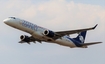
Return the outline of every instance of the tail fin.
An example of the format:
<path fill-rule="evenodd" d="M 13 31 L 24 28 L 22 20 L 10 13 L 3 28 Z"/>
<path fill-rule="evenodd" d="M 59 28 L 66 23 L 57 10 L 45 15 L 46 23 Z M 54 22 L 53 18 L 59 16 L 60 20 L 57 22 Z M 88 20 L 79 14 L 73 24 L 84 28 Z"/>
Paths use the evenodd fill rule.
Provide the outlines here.
<path fill-rule="evenodd" d="M 80 32 L 80 34 L 75 38 L 73 39 L 79 42 L 80 43 L 84 43 L 87 31 L 82 31 L 84 32 Z"/>

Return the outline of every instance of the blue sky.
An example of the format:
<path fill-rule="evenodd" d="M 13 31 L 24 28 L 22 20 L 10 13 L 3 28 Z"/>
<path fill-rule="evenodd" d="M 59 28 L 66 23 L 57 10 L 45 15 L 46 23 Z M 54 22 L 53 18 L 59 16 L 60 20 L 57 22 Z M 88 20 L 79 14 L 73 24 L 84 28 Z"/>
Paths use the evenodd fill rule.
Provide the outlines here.
<path fill-rule="evenodd" d="M 0 64 L 105 64 L 105 22 L 105 1 L 103 0 L 61 0 L 1 0 L 0 3 L 0 25 L 1 29 L 0 34 Z M 11 16 L 14 16 L 31 22 L 44 27 L 50 29 L 54 31 L 67 30 L 71 30 L 75 29 L 91 27 L 95 25 L 96 24 L 98 24 L 97 28 L 95 30 L 89 31 L 88 31 L 85 42 L 90 42 L 99 41 L 104 42 L 101 44 L 90 46 L 86 49 L 76 48 L 72 49 L 72 48 L 62 46 L 55 44 L 48 43 L 44 42 L 41 44 L 37 42 L 36 44 L 32 43 L 30 44 L 32 45 L 24 44 L 20 44 L 18 43 L 20 35 L 29 35 L 30 37 L 30 34 L 28 34 L 19 30 L 12 28 L 4 24 L 3 21 L 6 18 Z M 76 35 L 74 35 L 70 37 L 74 37 Z"/>
<path fill-rule="evenodd" d="M 96 5 L 100 5 L 104 7 L 105 5 L 105 0 L 64 0 L 68 2 L 73 1 L 76 3 L 80 3 L 89 4 Z M 36 4 L 39 3 L 41 3 L 50 1 L 52 0 L 33 0 L 32 2 Z"/>
<path fill-rule="evenodd" d="M 74 1 L 76 3 L 80 3 L 89 4 L 96 5 L 100 5 L 104 7 L 105 7 L 105 0 L 65 0 L 69 2 L 70 1 Z"/>

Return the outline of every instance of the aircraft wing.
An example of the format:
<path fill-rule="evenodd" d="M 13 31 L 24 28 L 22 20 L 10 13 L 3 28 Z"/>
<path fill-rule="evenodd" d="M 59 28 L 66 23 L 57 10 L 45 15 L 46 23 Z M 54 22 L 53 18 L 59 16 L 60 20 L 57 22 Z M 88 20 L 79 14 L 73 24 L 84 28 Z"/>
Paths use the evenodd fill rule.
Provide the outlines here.
<path fill-rule="evenodd" d="M 54 38 L 55 39 L 59 38 L 65 35 L 68 35 L 78 33 L 89 30 L 92 30 L 96 28 L 98 24 L 97 23 L 94 27 L 82 29 L 74 30 L 67 31 L 63 31 L 55 32 L 56 34 Z"/>

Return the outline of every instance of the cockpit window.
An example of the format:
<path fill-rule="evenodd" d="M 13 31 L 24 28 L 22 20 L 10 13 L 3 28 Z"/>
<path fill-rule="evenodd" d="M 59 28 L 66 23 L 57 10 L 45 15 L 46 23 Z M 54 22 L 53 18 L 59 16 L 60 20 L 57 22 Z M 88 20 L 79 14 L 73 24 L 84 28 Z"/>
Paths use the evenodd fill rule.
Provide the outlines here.
<path fill-rule="evenodd" d="M 8 18 L 17 19 L 14 17 L 10 17 Z"/>

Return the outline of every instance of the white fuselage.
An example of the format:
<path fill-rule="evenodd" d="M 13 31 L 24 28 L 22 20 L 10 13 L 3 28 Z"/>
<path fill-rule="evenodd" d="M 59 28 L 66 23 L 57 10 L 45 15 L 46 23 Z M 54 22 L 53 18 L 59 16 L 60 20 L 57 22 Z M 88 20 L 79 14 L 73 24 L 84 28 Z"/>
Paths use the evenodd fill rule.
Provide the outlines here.
<path fill-rule="evenodd" d="M 65 46 L 72 47 L 76 47 L 76 46 L 70 39 L 66 38 L 70 36 L 64 36 L 60 38 L 55 40 L 44 35 L 43 33 L 45 30 L 49 30 L 48 29 L 41 27 L 27 21 L 19 19 L 20 18 L 8 18 L 3 21 L 8 25 L 18 29 L 26 32 L 30 34 L 35 38 L 46 42 L 55 43 Z M 49 40 L 50 38 L 50 42 Z"/>

